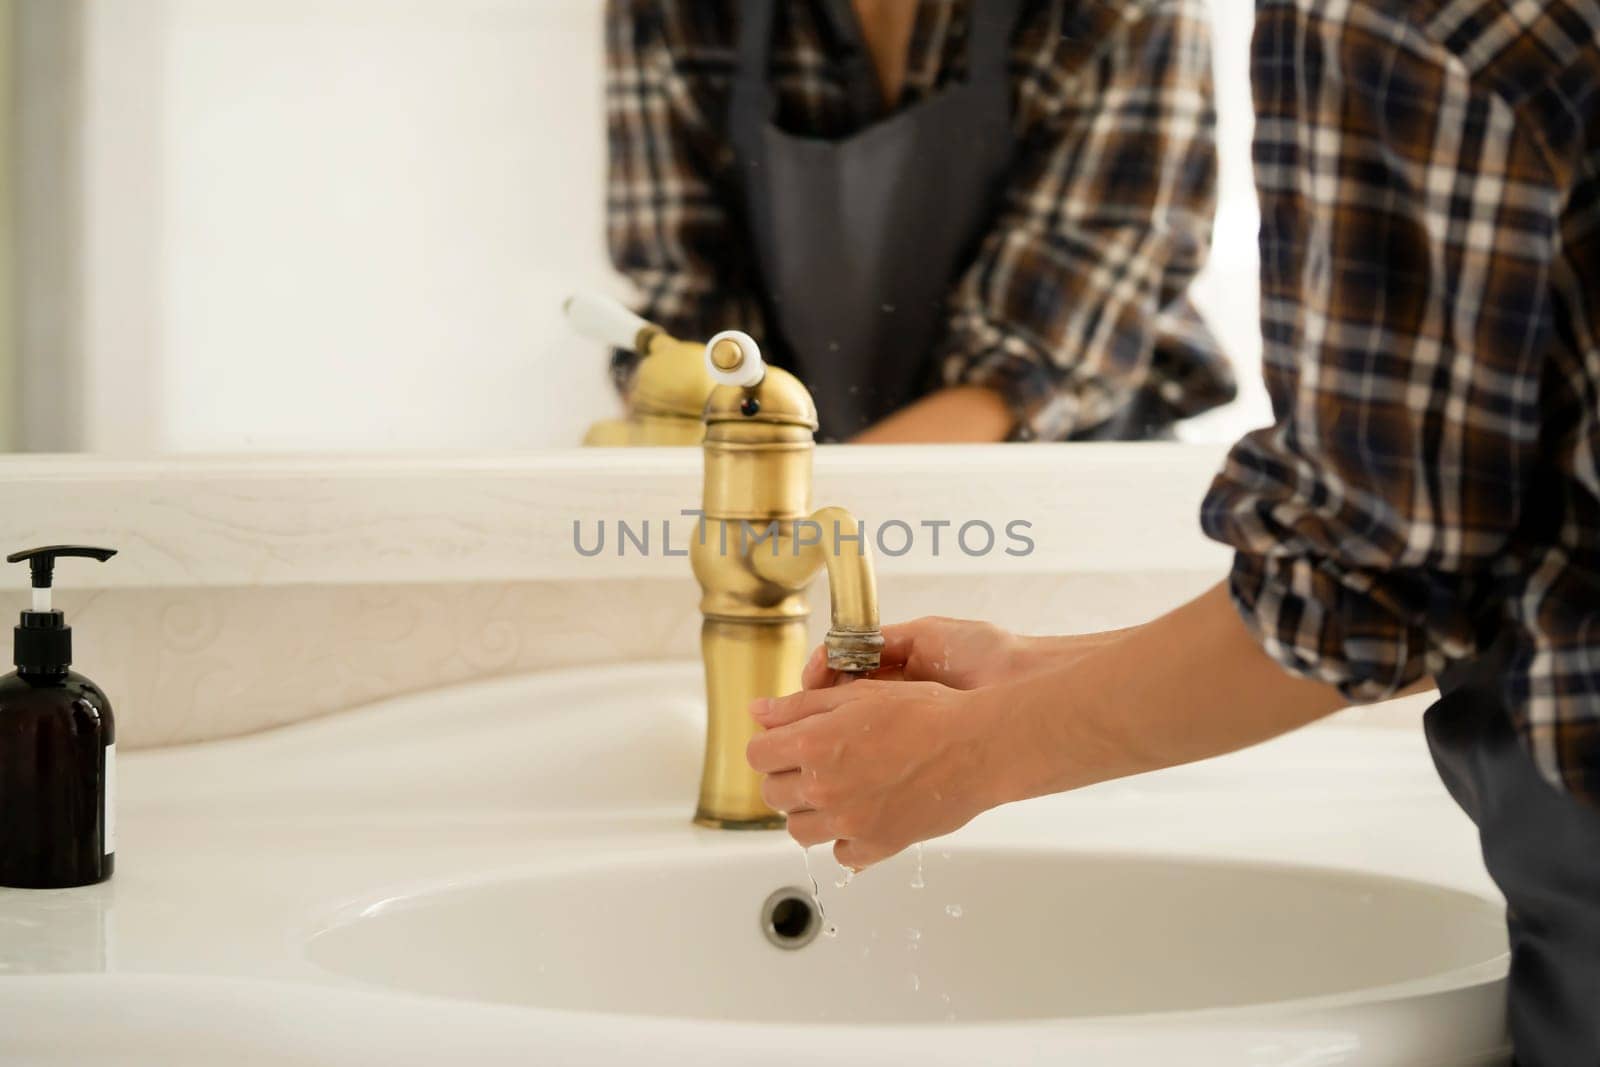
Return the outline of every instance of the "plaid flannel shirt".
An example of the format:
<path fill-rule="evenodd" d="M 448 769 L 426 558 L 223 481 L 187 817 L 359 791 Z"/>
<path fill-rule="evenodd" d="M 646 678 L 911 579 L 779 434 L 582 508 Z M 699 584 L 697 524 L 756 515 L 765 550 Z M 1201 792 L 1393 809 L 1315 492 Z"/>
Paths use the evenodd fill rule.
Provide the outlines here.
<path fill-rule="evenodd" d="M 1600 3 L 1595 0 L 1267 0 L 1259 5 L 1254 54 L 1266 366 L 1277 422 L 1238 443 L 1202 508 L 1206 531 L 1238 549 L 1231 584 L 1236 602 L 1271 654 L 1291 669 L 1336 685 L 1357 701 L 1380 699 L 1507 634 L 1513 649 L 1503 697 L 1544 778 L 1587 801 L 1600 802 L 1600 225 Z"/>
<path fill-rule="evenodd" d="M 992 228 L 947 301 L 948 329 L 935 359 L 945 384 L 977 384 L 998 390 L 1012 405 L 1019 438 L 1060 439 L 1103 422 L 1141 389 L 1159 399 L 1172 417 L 1189 416 L 1232 399 L 1235 385 L 1228 366 L 1183 294 L 1207 255 L 1214 209 L 1215 161 L 1209 30 L 1201 0 L 1037 0 L 1024 6 L 1010 56 L 1019 154 Z M 644 294 L 643 314 L 682 336 L 705 336 L 732 325 L 761 332 L 762 317 L 732 184 L 725 123 L 739 0 L 608 0 L 609 245 L 613 262 Z M 780 124 L 793 131 L 829 139 L 853 133 L 866 120 L 853 111 L 842 50 L 820 0 L 793 0 L 780 6 L 772 64 Z M 967 0 L 919 0 L 901 107 L 910 107 L 964 74 Z M 633 357 L 620 353 L 614 369 L 625 388 Z"/>

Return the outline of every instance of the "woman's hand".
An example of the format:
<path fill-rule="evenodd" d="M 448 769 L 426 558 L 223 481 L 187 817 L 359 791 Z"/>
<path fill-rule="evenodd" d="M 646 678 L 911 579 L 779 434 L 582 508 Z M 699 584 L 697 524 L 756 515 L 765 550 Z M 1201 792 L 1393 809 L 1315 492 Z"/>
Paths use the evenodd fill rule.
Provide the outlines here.
<path fill-rule="evenodd" d="M 1082 637 L 1025 639 L 987 625 L 934 619 L 888 628 L 882 676 L 827 687 L 837 678 L 817 659 L 806 668 L 806 692 L 753 704 L 750 712 L 766 730 L 751 741 L 746 753 L 754 770 L 767 775 L 762 794 L 770 806 L 790 814 L 790 833 L 804 846 L 835 840 L 838 862 L 856 870 L 893 855 L 912 843 L 954 831 L 989 807 L 1222 754 L 1277 735 L 1346 705 L 1338 690 L 1288 673 L 1264 652 L 1220 585 L 1158 620 L 1130 630 Z"/>
<path fill-rule="evenodd" d="M 880 670 L 860 679 L 828 669 L 824 647 L 816 649 L 803 671 L 804 694 L 756 703 L 751 712 L 766 731 L 751 742 L 746 755 L 754 769 L 768 775 L 762 793 L 769 806 L 788 814 L 790 834 L 804 846 L 837 839 L 835 854 L 842 865 L 858 869 L 892 856 L 913 843 L 954 831 L 988 808 L 1017 797 L 1024 754 L 1017 752 L 1022 724 L 994 709 L 1016 704 L 1006 686 L 1062 668 L 1131 631 L 1048 637 L 1024 637 L 985 622 L 929 617 L 885 628 Z"/>
<path fill-rule="evenodd" d="M 911 844 L 954 831 L 985 810 L 1007 799 L 1002 782 L 1013 762 L 1008 749 L 1021 739 L 1005 724 L 989 689 L 963 690 L 935 683 L 863 679 L 754 704 L 751 712 L 766 730 L 751 741 L 746 753 L 752 767 L 767 776 L 761 789 L 766 804 L 788 815 L 789 832 L 803 847 L 836 840 L 835 855 L 840 865 L 857 870 L 892 856 Z"/>
<path fill-rule="evenodd" d="M 929 617 L 883 628 L 884 645 L 880 668 L 865 677 L 876 680 L 931 681 L 956 689 L 971 690 L 1061 667 L 1128 632 L 1123 631 L 1067 636 L 1035 637 L 1018 635 L 989 623 L 940 617 Z M 802 685 L 806 690 L 830 688 L 839 681 L 839 673 L 828 668 L 824 646 L 816 648 L 803 670 Z"/>

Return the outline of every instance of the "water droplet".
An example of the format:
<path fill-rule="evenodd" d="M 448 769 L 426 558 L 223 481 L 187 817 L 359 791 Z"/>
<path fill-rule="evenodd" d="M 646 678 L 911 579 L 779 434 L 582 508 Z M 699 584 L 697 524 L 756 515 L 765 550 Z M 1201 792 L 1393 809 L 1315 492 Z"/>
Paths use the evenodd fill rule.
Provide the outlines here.
<path fill-rule="evenodd" d="M 953 919 L 960 919 L 963 915 L 963 909 L 961 905 L 957 904 L 947 904 L 945 910 L 946 914 Z"/>
<path fill-rule="evenodd" d="M 850 868 L 846 867 L 842 869 L 842 876 L 835 884 L 837 889 L 845 889 L 851 884 L 856 872 Z"/>
<path fill-rule="evenodd" d="M 824 936 L 830 939 L 835 939 L 838 935 L 838 930 L 836 925 L 831 923 L 824 928 L 823 933 Z"/>
<path fill-rule="evenodd" d="M 941 858 L 948 861 L 952 858 L 952 853 L 948 850 L 942 850 L 941 853 Z"/>
<path fill-rule="evenodd" d="M 921 988 L 920 976 L 914 973 L 909 977 L 909 986 L 912 992 L 919 992 Z"/>
<path fill-rule="evenodd" d="M 924 876 L 924 846 L 919 841 L 914 848 L 916 867 L 910 884 L 911 888 L 918 890 L 925 888 L 926 884 Z"/>

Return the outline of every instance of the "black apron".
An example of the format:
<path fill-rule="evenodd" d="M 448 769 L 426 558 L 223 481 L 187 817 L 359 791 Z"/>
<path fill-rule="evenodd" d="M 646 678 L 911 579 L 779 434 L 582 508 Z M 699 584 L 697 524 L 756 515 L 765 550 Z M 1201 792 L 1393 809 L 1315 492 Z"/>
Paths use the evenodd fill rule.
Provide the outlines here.
<path fill-rule="evenodd" d="M 975 0 L 971 5 L 967 80 L 838 141 L 786 133 L 774 123 L 775 95 L 768 79 L 777 0 L 743 0 L 740 11 L 737 72 L 731 96 L 729 130 L 768 320 L 767 344 L 776 363 L 794 372 L 816 399 L 823 440 L 844 440 L 925 394 L 934 382 L 933 349 L 945 325 L 945 299 L 988 229 L 1014 152 L 1008 49 L 1022 0 Z M 855 47 L 850 57 L 850 94 L 859 116 L 878 113 L 878 92 L 868 52 L 849 0 L 824 0 L 835 30 Z"/>
<path fill-rule="evenodd" d="M 1479 827 L 1486 866 L 1507 900 L 1507 923 L 1512 953 L 1508 1013 L 1516 1061 L 1522 1067 L 1600 1064 L 1600 812 L 1558 792 L 1541 776 L 1505 709 L 1500 683 L 1509 660 L 1510 642 L 1502 639 L 1482 660 L 1446 669 L 1439 680 L 1444 697 L 1425 716 L 1425 726 L 1434 761 L 1450 793 Z"/>

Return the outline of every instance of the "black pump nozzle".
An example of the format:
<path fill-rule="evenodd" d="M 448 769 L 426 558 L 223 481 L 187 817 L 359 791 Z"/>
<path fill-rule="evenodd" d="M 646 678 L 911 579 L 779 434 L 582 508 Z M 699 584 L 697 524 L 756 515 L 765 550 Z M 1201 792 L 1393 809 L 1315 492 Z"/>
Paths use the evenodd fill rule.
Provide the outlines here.
<path fill-rule="evenodd" d="M 117 550 L 82 546 L 48 546 L 15 553 L 5 557 L 8 563 L 30 562 L 32 587 L 38 589 L 48 589 L 52 587 L 53 570 L 56 559 L 70 557 L 87 558 L 105 562 L 115 555 Z"/>
<path fill-rule="evenodd" d="M 116 554 L 116 550 L 82 546 L 48 546 L 11 554 L 5 558 L 8 563 L 29 562 L 34 596 L 32 610 L 22 612 L 21 622 L 14 632 L 15 663 L 19 671 L 42 674 L 63 673 L 71 663 L 71 633 L 62 613 L 51 609 L 50 599 L 55 561 L 60 558 L 86 558 L 104 562 Z"/>

